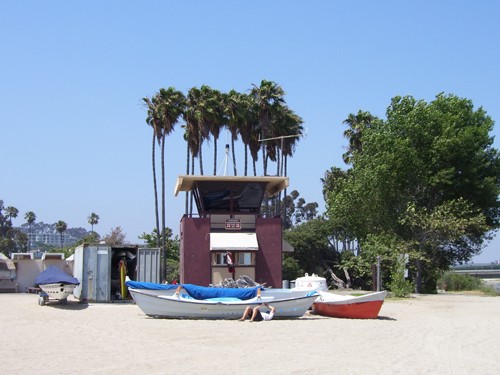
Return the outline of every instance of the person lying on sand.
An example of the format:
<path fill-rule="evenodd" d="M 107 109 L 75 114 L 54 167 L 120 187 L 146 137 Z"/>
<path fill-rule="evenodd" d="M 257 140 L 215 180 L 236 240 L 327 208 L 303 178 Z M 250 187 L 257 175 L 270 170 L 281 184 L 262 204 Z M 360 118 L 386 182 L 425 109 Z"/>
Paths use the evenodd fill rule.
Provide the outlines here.
<path fill-rule="evenodd" d="M 252 306 L 247 306 L 242 316 L 238 321 L 244 321 L 248 318 L 250 318 L 250 321 L 271 321 L 274 316 L 275 308 L 271 306 L 267 303 L 264 303 L 252 308 Z M 271 309 L 265 312 L 260 312 L 260 308 L 264 306 Z"/>

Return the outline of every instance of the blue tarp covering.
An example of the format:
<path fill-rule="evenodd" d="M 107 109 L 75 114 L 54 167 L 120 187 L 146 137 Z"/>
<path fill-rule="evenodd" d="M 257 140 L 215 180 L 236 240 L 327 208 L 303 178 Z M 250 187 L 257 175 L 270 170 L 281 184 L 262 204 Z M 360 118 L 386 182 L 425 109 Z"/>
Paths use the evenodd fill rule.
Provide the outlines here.
<path fill-rule="evenodd" d="M 126 286 L 132 288 L 137 289 L 158 290 L 170 290 L 175 289 L 179 286 L 175 284 L 162 284 L 147 282 L 141 282 L 128 280 L 127 282 L 126 280 Z"/>
<path fill-rule="evenodd" d="M 257 291 L 263 287 L 258 286 L 253 288 L 220 288 L 204 287 L 192 284 L 161 284 L 145 282 L 127 281 L 126 283 L 127 287 L 139 289 L 160 290 L 168 290 L 175 289 L 179 286 L 183 287 L 191 297 L 199 300 L 203 300 L 211 298 L 237 298 L 241 300 L 245 300 L 253 298 L 257 295 Z"/>
<path fill-rule="evenodd" d="M 48 284 L 59 283 L 72 284 L 79 285 L 80 283 L 76 278 L 66 273 L 57 267 L 53 265 L 51 265 L 44 271 L 39 274 L 35 280 L 35 284 L 42 285 Z"/>
<path fill-rule="evenodd" d="M 211 298 L 217 298 L 228 297 L 237 298 L 243 300 L 254 298 L 257 294 L 257 292 L 260 287 L 248 288 L 218 288 L 204 287 L 191 284 L 182 284 L 182 285 L 189 295 L 194 298 L 199 300 L 203 300 Z"/>

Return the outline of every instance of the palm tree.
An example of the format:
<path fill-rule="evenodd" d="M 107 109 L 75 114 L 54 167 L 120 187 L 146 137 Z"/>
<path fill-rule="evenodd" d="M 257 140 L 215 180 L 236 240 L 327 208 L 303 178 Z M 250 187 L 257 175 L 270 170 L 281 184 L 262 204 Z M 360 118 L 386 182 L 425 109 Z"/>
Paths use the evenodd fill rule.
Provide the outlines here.
<path fill-rule="evenodd" d="M 277 174 L 283 176 L 287 177 L 287 165 L 288 157 L 292 157 L 295 150 L 296 144 L 303 135 L 303 125 L 302 127 L 303 119 L 287 107 L 284 107 L 278 117 L 280 122 L 280 142 L 279 149 L 282 155 L 277 157 Z M 282 219 L 286 218 L 286 205 L 283 205 Z M 279 209 L 280 211 L 279 203 L 281 200 L 281 192 L 280 194 L 277 207 L 277 214 L 280 214 Z M 287 190 L 285 187 L 284 192 L 284 196 L 286 198 Z"/>
<path fill-rule="evenodd" d="M 239 131 L 244 147 L 244 175 L 247 176 L 248 164 L 248 153 L 249 149 L 253 162 L 254 176 L 256 176 L 256 162 L 258 159 L 258 153 L 261 147 L 260 137 L 258 133 L 259 124 L 258 121 L 258 108 L 252 97 L 247 94 L 241 94 L 240 107 L 239 111 L 241 118 L 241 123 L 239 127 Z"/>
<path fill-rule="evenodd" d="M 188 91 L 186 103 L 186 109 L 184 114 L 184 118 L 186 122 L 187 131 L 189 135 L 188 142 L 188 146 L 191 151 L 192 164 L 191 173 L 194 174 L 194 158 L 199 157 L 200 175 L 203 175 L 202 148 L 202 145 L 204 138 L 203 109 L 203 103 L 201 90 L 195 87 L 193 87 Z"/>
<path fill-rule="evenodd" d="M 10 226 L 12 227 L 12 220 L 13 218 L 17 218 L 19 211 L 18 209 L 12 206 L 9 206 L 5 208 L 6 216 L 8 218 Z"/>
<path fill-rule="evenodd" d="M 63 248 L 64 239 L 63 235 L 65 231 L 66 233 L 67 228 L 67 224 L 64 221 L 60 220 L 59 221 L 55 223 L 56 230 L 60 235 L 61 244 L 61 248 Z"/>
<path fill-rule="evenodd" d="M 92 212 L 88 218 L 88 222 L 91 226 L 91 231 L 94 232 L 93 227 L 93 226 L 98 224 L 100 218 L 96 213 Z"/>
<path fill-rule="evenodd" d="M 261 133 L 261 140 L 271 137 L 270 128 L 272 117 L 273 107 L 275 108 L 285 103 L 284 98 L 284 91 L 277 83 L 270 81 L 262 80 L 260 86 L 253 84 L 253 88 L 251 90 L 251 95 L 258 106 L 258 116 Z M 267 166 L 266 147 L 262 147 L 263 157 L 264 175 L 267 175 Z"/>
<path fill-rule="evenodd" d="M 36 215 L 34 212 L 30 211 L 27 211 L 25 215 L 25 219 L 27 222 L 29 226 L 29 232 L 28 247 L 28 251 L 30 251 L 31 239 L 32 229 L 32 225 L 35 223 L 36 219 Z"/>
<path fill-rule="evenodd" d="M 256 162 L 258 161 L 258 153 L 262 146 L 261 141 L 261 134 L 259 130 L 253 130 L 250 135 L 250 137 L 249 148 L 252 159 L 253 167 L 253 176 L 257 176 Z"/>
<path fill-rule="evenodd" d="M 163 278 L 166 279 L 166 239 L 165 230 L 166 226 L 165 219 L 165 163 L 164 159 L 165 149 L 165 139 L 174 129 L 176 123 L 184 112 L 186 103 L 186 99 L 182 92 L 175 90 L 172 86 L 167 89 L 160 89 L 159 94 L 159 103 L 158 105 L 159 123 L 162 129 L 161 138 L 161 158 L 162 184 L 162 246 L 164 270 L 163 273 Z"/>
<path fill-rule="evenodd" d="M 278 148 L 277 162 L 278 162 L 277 174 L 283 176 L 287 176 L 287 158 L 293 156 L 295 150 L 296 144 L 303 135 L 303 121 L 301 117 L 296 114 L 285 105 L 277 115 L 277 124 L 276 129 L 279 140 L 276 144 Z"/>
<path fill-rule="evenodd" d="M 218 140 L 221 132 L 227 121 L 224 110 L 225 104 L 224 104 L 226 97 L 219 91 L 211 88 L 203 84 L 201 91 L 204 102 L 203 109 L 203 119 L 202 121 L 206 129 L 203 134 L 207 140 L 210 134 L 212 135 L 214 144 L 214 170 L 213 174 L 216 175 L 217 171 L 217 158 Z"/>
<path fill-rule="evenodd" d="M 372 123 L 376 118 L 368 112 L 359 111 L 356 115 L 352 114 L 353 113 L 349 114 L 348 118 L 342 122 L 350 127 L 344 131 L 344 136 L 349 140 L 349 145 L 346 152 L 342 155 L 343 159 L 346 164 L 351 164 L 352 160 L 356 153 L 362 153 L 362 136 L 363 130 L 370 127 Z"/>
<path fill-rule="evenodd" d="M 157 232 L 159 233 L 159 220 L 158 197 L 157 185 L 156 172 L 156 155 L 155 157 L 156 142 L 160 145 L 162 137 L 162 128 L 160 123 L 158 106 L 159 102 L 158 94 L 151 98 L 145 97 L 143 100 L 147 108 L 147 115 L 146 122 L 151 126 L 153 130 L 152 143 L 152 164 L 153 180 L 154 190 L 155 212 L 155 220 Z M 161 237 L 157 236 L 157 246 L 160 247 L 160 238 Z"/>

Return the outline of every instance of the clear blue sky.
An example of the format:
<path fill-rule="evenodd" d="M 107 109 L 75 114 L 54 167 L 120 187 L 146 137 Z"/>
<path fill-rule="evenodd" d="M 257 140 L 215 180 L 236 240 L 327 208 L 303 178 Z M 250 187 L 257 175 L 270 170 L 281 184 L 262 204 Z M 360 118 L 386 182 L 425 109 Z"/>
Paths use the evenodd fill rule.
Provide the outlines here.
<path fill-rule="evenodd" d="M 482 106 L 494 120 L 499 121 L 500 53 L 500 1 L 248 1 L 165 1 L 94 1 L 78 2 L 56 1 L 5 1 L 0 4 L 0 143 L 3 157 L 0 178 L 0 200 L 21 210 L 15 225 L 23 224 L 25 211 L 35 211 L 38 220 L 47 223 L 63 220 L 70 226 L 90 228 L 86 218 L 94 211 L 102 218 L 95 229 L 102 235 L 109 233 L 112 227 L 121 226 L 129 242 L 138 243 L 137 236 L 154 228 L 154 212 L 151 167 L 151 130 L 146 124 L 141 98 L 153 95 L 159 88 L 172 86 L 181 91 L 204 84 L 223 91 L 246 91 L 263 79 L 275 81 L 284 88 L 288 105 L 304 119 L 307 137 L 299 142 L 295 155 L 289 162 L 290 188 L 298 190 L 306 201 L 316 201 L 324 208 L 320 179 L 331 166 L 344 167 L 341 156 L 345 149 L 342 121 L 351 113 L 363 109 L 383 118 L 392 97 L 407 94 L 430 102 L 439 92 L 452 93 L 472 100 L 476 107 Z M 179 126 L 167 142 L 167 225 L 177 232 L 183 211 L 184 196 L 174 198 L 173 191 L 177 176 L 185 173 L 185 147 Z M 500 259 L 499 239 L 491 243 L 475 261 L 480 262 Z M 213 170 L 211 150 L 206 150 L 205 169 Z M 223 132 L 220 143 L 219 165 L 224 160 L 223 147 L 227 137 Z"/>

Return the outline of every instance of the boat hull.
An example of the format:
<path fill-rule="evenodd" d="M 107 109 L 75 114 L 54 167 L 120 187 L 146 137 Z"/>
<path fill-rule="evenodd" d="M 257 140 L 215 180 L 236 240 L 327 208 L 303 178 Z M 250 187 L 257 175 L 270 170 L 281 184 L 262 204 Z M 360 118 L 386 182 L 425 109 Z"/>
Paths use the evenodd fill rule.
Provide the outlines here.
<path fill-rule="evenodd" d="M 54 283 L 50 284 L 39 285 L 40 287 L 45 294 L 52 299 L 63 300 L 67 299 L 69 295 L 73 294 L 73 292 L 76 286 L 75 284 Z"/>
<path fill-rule="evenodd" d="M 378 316 L 386 296 L 387 292 L 383 291 L 383 292 L 372 293 L 362 296 L 357 297 L 349 296 L 338 296 L 326 293 L 321 293 L 321 296 L 317 299 L 313 305 L 313 309 L 315 314 L 331 317 L 357 319 L 376 319 Z"/>
<path fill-rule="evenodd" d="M 221 302 L 187 299 L 180 296 L 175 296 L 154 295 L 150 291 L 146 292 L 128 288 L 135 302 L 144 313 L 149 316 L 161 318 L 208 319 L 236 319 L 241 317 L 244 311 L 247 306 L 256 306 L 266 302 L 275 307 L 275 318 L 294 318 L 301 317 L 310 307 L 317 298 L 317 294 L 286 299 L 276 300 L 272 297 L 256 297 L 250 300 L 246 300 L 234 302 Z"/>
<path fill-rule="evenodd" d="M 162 296 L 174 296 L 177 292 L 185 294 L 189 294 L 182 284 L 178 285 L 169 285 L 153 283 L 135 282 L 129 280 L 126 284 L 129 289 L 138 290 L 146 294 Z M 294 288 L 290 289 L 280 288 L 261 288 L 261 295 L 264 297 L 272 297 L 275 299 L 283 299 L 301 297 L 310 292 L 319 290 L 313 287 L 312 288 L 304 287 L 302 288 Z"/>

